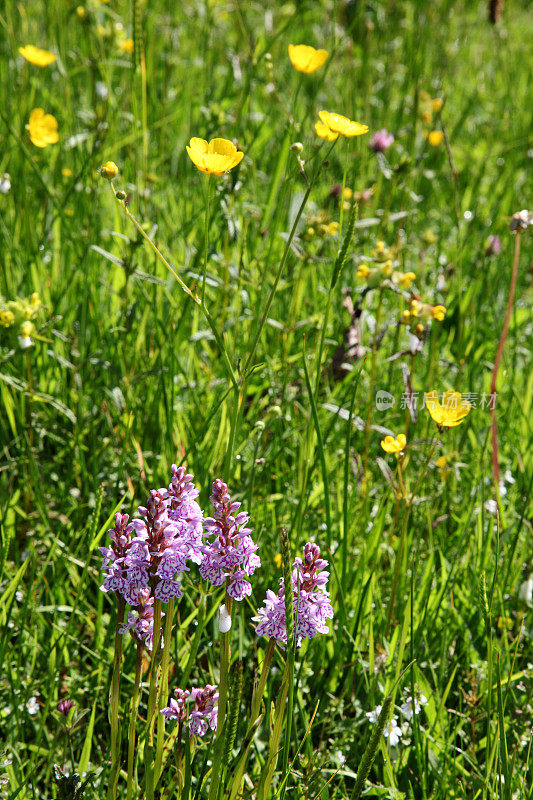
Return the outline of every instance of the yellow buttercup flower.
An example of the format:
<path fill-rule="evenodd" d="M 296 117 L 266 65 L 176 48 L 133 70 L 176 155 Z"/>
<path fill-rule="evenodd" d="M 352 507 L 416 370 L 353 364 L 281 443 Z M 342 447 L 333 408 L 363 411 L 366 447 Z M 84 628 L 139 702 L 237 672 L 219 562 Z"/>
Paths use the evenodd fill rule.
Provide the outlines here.
<path fill-rule="evenodd" d="M 26 45 L 26 46 L 18 48 L 19 53 L 30 63 L 42 67 L 46 66 L 56 61 L 56 55 L 46 50 L 40 49 L 33 45 Z"/>
<path fill-rule="evenodd" d="M 329 127 L 322 122 L 318 120 L 315 124 L 315 130 L 318 136 L 321 138 L 331 142 L 336 140 L 339 134 L 331 131 Z"/>
<path fill-rule="evenodd" d="M 442 305 L 438 305 L 431 307 L 431 313 L 434 319 L 438 321 L 443 321 L 445 317 L 446 313 L 446 308 Z"/>
<path fill-rule="evenodd" d="M 321 121 L 332 133 L 341 135 L 347 137 L 352 137 L 364 134 L 368 132 L 368 126 L 351 120 L 341 115 L 323 110 L 319 112 L 319 117 Z M 326 138 L 324 135 L 322 138 Z"/>
<path fill-rule="evenodd" d="M 406 443 L 406 437 L 404 434 L 400 434 L 395 438 L 391 436 L 386 436 L 384 440 L 381 441 L 381 446 L 385 452 L 389 453 L 393 453 L 398 456 L 404 450 Z"/>
<path fill-rule="evenodd" d="M 440 428 L 458 426 L 468 414 L 472 406 L 469 402 L 463 399 L 461 394 L 453 390 L 448 390 L 444 393 L 442 404 L 439 402 L 436 389 L 426 394 L 425 399 L 425 404 L 431 417 Z"/>
<path fill-rule="evenodd" d="M 46 114 L 42 108 L 34 108 L 30 114 L 29 123 L 25 126 L 29 133 L 31 142 L 37 147 L 44 148 L 50 144 L 54 144 L 58 142 L 59 138 L 58 133 L 58 123 L 54 116 L 50 114 Z"/>
<path fill-rule="evenodd" d="M 436 98 L 431 101 L 432 110 L 437 113 L 442 109 L 444 101 L 440 98 Z"/>
<path fill-rule="evenodd" d="M 189 156 L 197 168 L 204 173 L 219 176 L 232 169 L 240 163 L 244 155 L 243 151 L 238 151 L 233 142 L 222 138 L 216 138 L 208 141 L 198 138 L 191 138 L 189 145 L 186 149 Z"/>
<path fill-rule="evenodd" d="M 367 279 L 370 273 L 370 271 L 369 267 L 365 264 L 360 264 L 357 269 L 357 277 L 363 279 Z"/>
<path fill-rule="evenodd" d="M 444 137 L 444 133 L 441 131 L 435 131 L 437 130 L 429 132 L 428 141 L 431 146 L 438 146 L 443 141 Z"/>
<path fill-rule="evenodd" d="M 289 44 L 288 49 L 289 57 L 294 67 L 299 71 L 305 73 L 312 73 L 324 64 L 328 56 L 328 52 L 322 49 L 318 50 L 311 46 L 305 45 L 295 45 Z"/>
<path fill-rule="evenodd" d="M 277 568 L 281 567 L 282 561 L 282 557 L 281 553 L 277 553 L 274 557 L 274 562 Z"/>

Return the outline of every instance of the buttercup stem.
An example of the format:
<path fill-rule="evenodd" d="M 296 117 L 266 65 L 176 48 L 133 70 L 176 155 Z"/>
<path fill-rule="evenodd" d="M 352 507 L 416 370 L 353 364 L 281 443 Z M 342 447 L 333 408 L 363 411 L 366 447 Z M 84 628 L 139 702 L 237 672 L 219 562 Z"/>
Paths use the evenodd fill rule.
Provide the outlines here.
<path fill-rule="evenodd" d="M 211 196 L 211 176 L 208 174 L 207 179 L 206 197 L 205 212 L 204 237 L 204 257 L 203 270 L 201 294 L 201 303 L 202 307 L 205 307 L 205 291 L 207 267 L 208 255 L 208 245 L 209 223 L 210 200 Z"/>
<path fill-rule="evenodd" d="M 346 145 L 345 165 L 344 166 L 342 186 L 341 199 L 339 221 L 338 244 L 338 252 L 339 254 L 342 246 L 342 233 L 344 214 L 344 193 L 346 185 L 346 179 L 348 167 L 349 151 L 349 140 L 347 140 Z"/>
<path fill-rule="evenodd" d="M 238 390 L 238 383 L 227 352 L 222 337 L 217 330 L 212 317 L 205 305 L 184 283 L 153 241 L 143 229 L 138 221 L 128 208 L 124 200 L 119 200 L 120 204 L 128 217 L 142 236 L 152 248 L 158 257 L 175 279 L 183 290 L 193 301 L 197 305 L 201 308 L 205 318 L 211 330 L 222 355 L 229 377 L 235 390 Z M 116 190 L 113 188 L 116 196 Z"/>
<path fill-rule="evenodd" d="M 412 502 L 425 475 L 431 459 L 438 443 L 438 438 L 433 443 L 433 444 L 428 456 L 411 495 L 411 499 L 408 498 L 404 488 L 405 513 L 402 522 L 398 552 L 396 556 L 393 583 L 389 605 L 386 630 L 386 637 L 389 631 L 394 609 L 396 593 L 399 579 L 400 568 L 402 560 L 408 522 L 411 510 Z M 399 508 L 399 501 L 397 500 L 395 512 L 396 519 Z M 399 475 L 402 468 L 399 463 Z M 403 477 L 400 485 L 403 485 Z"/>
<path fill-rule="evenodd" d="M 133 695 L 131 701 L 129 725 L 128 740 L 127 788 L 126 796 L 127 800 L 132 800 L 133 795 L 137 790 L 135 778 L 136 768 L 136 756 L 138 751 L 136 745 L 136 725 L 140 693 L 140 688 L 142 677 L 142 665 L 143 645 L 139 642 L 137 645 L 137 653 Z"/>
<path fill-rule="evenodd" d="M 264 325 L 280 279 L 288 256 L 297 227 L 313 187 L 322 170 L 325 163 L 336 143 L 335 140 L 313 176 L 306 191 L 290 232 L 274 282 L 267 299 L 263 313 L 244 366 L 243 374 L 245 378 L 252 360 Z"/>
<path fill-rule="evenodd" d="M 119 631 L 119 627 L 124 622 L 125 600 L 121 595 L 118 595 L 117 616 L 115 638 L 115 645 L 113 671 L 109 705 L 109 719 L 111 731 L 111 767 L 107 795 L 108 800 L 115 800 L 118 779 L 120 768 L 120 745 L 119 704 L 119 690 L 123 635 Z"/>

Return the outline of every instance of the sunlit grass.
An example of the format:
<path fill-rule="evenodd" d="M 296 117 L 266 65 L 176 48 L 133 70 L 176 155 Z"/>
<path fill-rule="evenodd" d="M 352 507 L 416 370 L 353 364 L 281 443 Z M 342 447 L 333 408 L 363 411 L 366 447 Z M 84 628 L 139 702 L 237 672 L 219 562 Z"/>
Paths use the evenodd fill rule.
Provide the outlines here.
<path fill-rule="evenodd" d="M 130 512 L 182 462 L 194 476 L 206 512 L 213 479 L 222 475 L 249 513 L 263 566 L 253 576 L 253 595 L 234 612 L 232 654 L 243 662 L 242 710 L 233 755 L 247 732 L 254 676 L 269 642 L 256 637 L 250 620 L 280 576 L 280 530 L 287 528 L 293 557 L 307 541 L 317 541 L 331 564 L 330 590 L 335 616 L 329 631 L 296 651 L 290 725 L 283 729 L 273 791 L 300 798 L 350 798 L 373 727 L 367 716 L 390 695 L 402 739 L 380 737 L 366 788 L 369 797 L 464 798 L 527 798 L 531 792 L 528 755 L 531 739 L 531 419 L 529 230 L 519 234 L 522 243 L 515 298 L 494 396 L 490 382 L 506 309 L 516 244 L 509 217 L 528 205 L 527 172 L 531 157 L 528 49 L 532 28 L 526 9 L 508 3 L 497 26 L 489 24 L 485 2 L 341 2 L 304 4 L 65 2 L 8 3 L 0 13 L 1 140 L 0 195 L 0 518 L 3 528 L 0 555 L 0 743 L 4 797 L 56 797 L 52 766 L 90 776 L 86 798 L 106 796 L 111 742 L 107 710 L 113 660 L 116 606 L 100 590 L 100 552 L 115 511 Z M 198 573 L 189 573 L 178 608 L 170 686 L 182 686 L 198 614 L 206 614 L 188 686 L 218 683 L 218 591 L 200 601 Z M 243 160 L 224 176 L 200 174 L 186 153 L 190 141 L 232 140 Z M 424 407 L 424 392 L 460 391 L 473 406 L 456 427 L 439 430 Z M 369 127 L 368 133 L 330 143 L 318 137 L 314 125 L 325 108 Z M 254 797 L 268 752 L 269 727 L 263 719 L 250 752 L 242 797 Z M 124 738 L 135 674 L 136 646 L 125 636 L 121 690 Z M 329 54 L 315 71 L 297 72 L 287 49 L 303 42 Z M 210 783 L 202 768 L 212 753 L 208 740 L 197 746 L 190 797 L 207 797 Z M 265 714 L 279 697 L 286 653 L 276 650 L 265 696 Z M 498 421 L 500 486 L 493 484 L 491 421 L 494 403 Z M 40 67 L 18 53 L 28 43 L 58 57 Z M 38 108 L 56 119 L 37 142 L 29 128 Z M 428 701 L 410 721 L 400 708 L 421 693 Z M 111 189 L 97 170 L 111 160 L 121 169 Z M 44 306 L 29 319 L 22 310 L 36 292 Z M 147 658 L 139 714 L 147 717 Z M 76 705 L 64 716 L 57 705 L 67 697 Z M 386 454 L 380 443 L 392 436 L 399 446 Z"/>

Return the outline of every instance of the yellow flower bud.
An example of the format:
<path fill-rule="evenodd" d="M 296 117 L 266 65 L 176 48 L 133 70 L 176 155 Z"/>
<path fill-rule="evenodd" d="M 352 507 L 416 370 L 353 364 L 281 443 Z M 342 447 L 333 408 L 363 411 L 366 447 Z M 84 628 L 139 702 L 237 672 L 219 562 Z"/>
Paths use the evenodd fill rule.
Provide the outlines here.
<path fill-rule="evenodd" d="M 109 161 L 102 165 L 99 170 L 99 174 L 104 178 L 110 181 L 114 179 L 119 173 L 119 168 L 113 161 Z"/>
<path fill-rule="evenodd" d="M 418 300 L 414 299 L 413 298 L 410 302 L 410 314 L 415 317 L 418 317 L 422 309 L 422 305 Z"/>

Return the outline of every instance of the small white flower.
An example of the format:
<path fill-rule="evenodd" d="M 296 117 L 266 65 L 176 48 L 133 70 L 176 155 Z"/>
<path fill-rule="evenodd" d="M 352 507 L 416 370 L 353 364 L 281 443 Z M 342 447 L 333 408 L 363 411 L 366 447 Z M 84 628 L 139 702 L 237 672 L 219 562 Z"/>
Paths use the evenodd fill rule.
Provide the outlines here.
<path fill-rule="evenodd" d="M 10 191 L 11 187 L 11 182 L 9 173 L 4 173 L 0 178 L 0 194 L 6 194 Z"/>
<path fill-rule="evenodd" d="M 408 335 L 408 348 L 412 354 L 416 354 L 420 349 L 420 342 L 419 338 L 415 335 L 409 332 Z"/>
<path fill-rule="evenodd" d="M 484 504 L 484 506 L 485 510 L 491 514 L 495 514 L 497 512 L 498 508 L 497 502 L 493 499 L 488 499 Z"/>
<path fill-rule="evenodd" d="M 39 705 L 35 696 L 29 698 L 26 704 L 27 711 L 30 715 L 34 715 L 38 713 L 39 709 Z"/>
<path fill-rule="evenodd" d="M 413 708 L 413 700 L 410 695 L 406 700 L 401 706 L 400 709 L 405 718 L 409 720 L 412 720 L 414 714 L 419 715 L 421 707 L 417 699 L 415 699 Z"/>
<path fill-rule="evenodd" d="M 105 101 L 108 97 L 108 88 L 105 83 L 101 82 L 102 81 L 97 81 L 95 85 L 95 89 L 97 96 L 101 99 Z"/>
<path fill-rule="evenodd" d="M 231 616 L 226 607 L 225 604 L 221 604 L 219 611 L 219 630 L 222 634 L 228 633 L 231 628 L 232 622 Z"/>
<path fill-rule="evenodd" d="M 500 480 L 499 485 L 499 489 L 500 497 L 504 497 L 507 493 L 507 489 L 503 480 Z"/>
<path fill-rule="evenodd" d="M 390 721 L 385 727 L 383 734 L 384 737 L 389 739 L 390 744 L 393 748 L 398 744 L 402 736 L 402 732 L 400 727 L 398 725 L 397 720 L 394 716 Z"/>
<path fill-rule="evenodd" d="M 26 337 L 20 336 L 18 336 L 18 340 L 20 348 L 24 350 L 32 346 L 33 344 L 31 337 L 27 336 Z"/>
<path fill-rule="evenodd" d="M 525 581 L 520 585 L 519 594 L 519 598 L 523 601 L 530 607 L 533 603 L 533 574 L 531 574 L 526 581 Z"/>
<path fill-rule="evenodd" d="M 372 711 L 368 712 L 366 712 L 366 715 L 371 724 L 372 724 L 376 723 L 380 713 L 382 709 L 382 705 L 377 705 Z"/>
<path fill-rule="evenodd" d="M 514 484 L 515 480 L 510 469 L 507 469 L 504 475 L 504 481 L 507 483 Z"/>
<path fill-rule="evenodd" d="M 406 719 L 410 720 L 413 718 L 413 714 L 418 715 L 423 705 L 427 704 L 427 698 L 422 694 L 415 698 L 414 707 L 413 706 L 413 700 L 412 696 L 408 696 L 405 701 L 400 708 L 402 713 Z"/>

